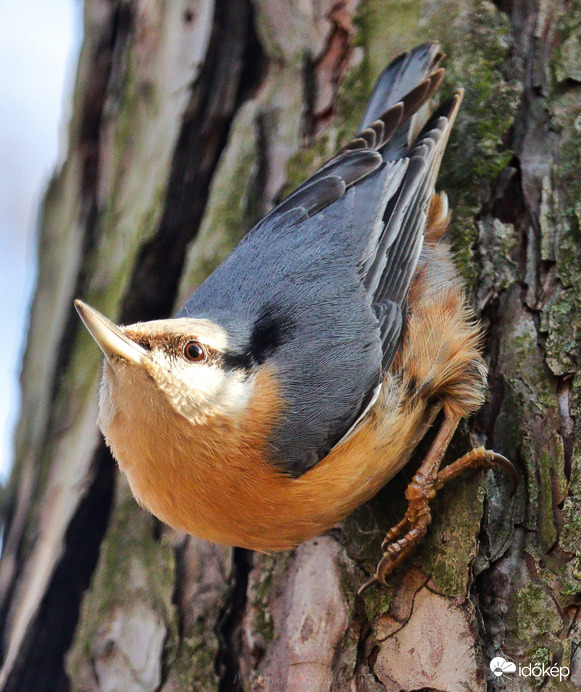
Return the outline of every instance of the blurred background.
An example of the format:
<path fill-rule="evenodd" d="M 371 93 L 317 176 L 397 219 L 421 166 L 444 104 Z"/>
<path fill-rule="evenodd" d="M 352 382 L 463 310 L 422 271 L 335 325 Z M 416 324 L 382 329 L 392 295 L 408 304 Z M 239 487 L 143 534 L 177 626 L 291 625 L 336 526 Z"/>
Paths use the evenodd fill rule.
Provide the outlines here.
<path fill-rule="evenodd" d="M 0 345 L 0 483 L 6 480 L 12 461 L 12 439 L 19 403 L 18 377 L 28 318 L 29 304 L 35 279 L 36 251 L 35 229 L 41 195 L 53 171 L 64 154 L 74 68 L 82 36 L 82 6 L 77 0 L 20 0 L 16 2 L 5 2 L 0 5 L 0 149 L 0 310 L 2 317 L 3 333 Z"/>

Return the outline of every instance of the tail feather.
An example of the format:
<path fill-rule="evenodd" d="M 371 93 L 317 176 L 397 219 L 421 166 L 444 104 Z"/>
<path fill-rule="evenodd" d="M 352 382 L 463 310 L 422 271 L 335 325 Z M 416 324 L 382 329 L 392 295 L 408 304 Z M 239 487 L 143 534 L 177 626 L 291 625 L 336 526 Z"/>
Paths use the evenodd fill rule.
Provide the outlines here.
<path fill-rule="evenodd" d="M 437 41 L 429 41 L 395 58 L 384 70 L 377 80 L 359 128 L 362 131 L 369 127 L 373 122 L 381 117 L 386 111 L 412 92 L 416 90 L 419 84 L 437 70 L 439 64 L 444 56 Z"/>

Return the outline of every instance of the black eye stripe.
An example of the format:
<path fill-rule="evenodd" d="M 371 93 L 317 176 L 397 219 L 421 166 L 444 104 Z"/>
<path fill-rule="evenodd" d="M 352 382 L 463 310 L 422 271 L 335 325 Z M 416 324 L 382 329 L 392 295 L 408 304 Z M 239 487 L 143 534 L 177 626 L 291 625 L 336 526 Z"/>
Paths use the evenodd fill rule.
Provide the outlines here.
<path fill-rule="evenodd" d="M 133 332 L 127 331 L 127 336 L 144 348 L 149 351 L 157 351 L 172 359 L 182 360 L 184 359 L 190 362 L 203 362 L 207 364 L 213 364 L 222 363 L 226 356 L 220 351 L 214 349 L 195 338 L 189 337 L 182 335 L 161 335 L 150 337 Z M 198 346 L 193 346 L 190 355 L 185 351 L 192 343 Z M 197 347 L 201 348 L 204 353 L 201 357 Z"/>
<path fill-rule="evenodd" d="M 256 364 L 251 355 L 247 353 L 233 353 L 227 352 L 223 354 L 221 359 L 224 366 L 230 369 L 235 369 L 250 370 L 251 367 Z"/>

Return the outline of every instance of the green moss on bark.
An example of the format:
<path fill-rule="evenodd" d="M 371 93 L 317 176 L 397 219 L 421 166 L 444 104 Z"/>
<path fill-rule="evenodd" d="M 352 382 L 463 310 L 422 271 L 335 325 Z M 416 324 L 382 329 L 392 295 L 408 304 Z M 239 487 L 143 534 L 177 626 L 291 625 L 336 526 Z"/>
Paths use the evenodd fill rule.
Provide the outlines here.
<path fill-rule="evenodd" d="M 220 680 L 216 670 L 216 660 L 219 650 L 218 637 L 209 636 L 208 623 L 204 620 L 198 620 L 188 635 L 181 638 L 179 645 L 179 652 L 176 657 L 172 670 L 179 685 L 179 690 L 190 690 L 208 692 L 218 692 L 220 685 Z"/>
<path fill-rule="evenodd" d="M 260 555 L 257 559 L 260 566 L 260 571 L 249 589 L 248 598 L 254 613 L 253 621 L 255 632 L 265 645 L 272 641 L 274 634 L 274 622 L 269 605 L 269 600 L 272 595 L 272 587 L 276 577 L 284 572 L 292 555 L 292 550 L 276 555 Z"/>
<path fill-rule="evenodd" d="M 461 87 L 465 90 L 464 98 L 443 163 L 439 186 L 447 191 L 451 199 L 453 218 L 451 233 L 458 264 L 466 281 L 473 284 L 476 276 L 473 254 L 473 249 L 477 236 L 475 220 L 490 194 L 491 186 L 510 160 L 513 153 L 504 145 L 504 140 L 515 117 L 522 90 L 517 67 L 509 58 L 512 41 L 508 17 L 485 0 L 473 0 L 468 7 L 456 0 L 449 0 L 439 4 L 430 20 L 431 29 L 441 40 L 447 56 L 445 64 L 447 72 L 443 91 L 448 93 Z M 505 68 L 511 78 L 504 77 Z"/>
<path fill-rule="evenodd" d="M 552 635 L 557 635 L 563 627 L 563 622 L 555 603 L 547 590 L 540 585 L 529 583 L 520 588 L 517 593 L 517 603 L 518 625 L 517 634 L 520 640 L 527 642 L 538 642 L 540 638 Z"/>
<path fill-rule="evenodd" d="M 570 10 L 561 17 L 560 24 L 558 30 L 558 37 L 559 41 L 553 55 L 551 62 L 556 80 L 559 83 L 571 80 L 581 83 L 581 38 L 579 34 L 579 28 L 581 25 L 581 9 L 577 3 L 572 3 Z"/>
<path fill-rule="evenodd" d="M 471 575 L 471 569 L 478 547 L 477 538 L 481 523 L 485 490 L 485 480 L 482 472 L 460 479 L 451 487 L 439 492 L 436 501 L 432 503 L 433 522 L 428 535 L 419 555 L 423 571 L 430 575 L 435 589 L 440 593 L 450 596 L 464 596 L 467 592 Z"/>
<path fill-rule="evenodd" d="M 256 104 L 250 103 L 239 112 L 232 128 L 227 146 L 220 160 L 212 181 L 208 202 L 200 229 L 196 238 L 188 252 L 188 261 L 182 275 L 179 303 L 215 269 L 238 243 L 260 215 L 261 211 L 256 182 L 260 159 Z"/>
<path fill-rule="evenodd" d="M 579 249 L 581 237 L 580 224 L 581 212 L 581 106 L 578 96 L 578 89 L 556 89 L 549 101 L 549 105 L 560 132 L 559 146 L 553 164 L 544 207 L 548 211 L 542 219 L 553 239 L 554 257 L 557 276 L 560 282 L 551 298 L 543 307 L 541 329 L 547 333 L 547 363 L 556 375 L 563 375 L 576 371 L 578 364 L 578 356 L 581 346 L 581 253 Z"/>

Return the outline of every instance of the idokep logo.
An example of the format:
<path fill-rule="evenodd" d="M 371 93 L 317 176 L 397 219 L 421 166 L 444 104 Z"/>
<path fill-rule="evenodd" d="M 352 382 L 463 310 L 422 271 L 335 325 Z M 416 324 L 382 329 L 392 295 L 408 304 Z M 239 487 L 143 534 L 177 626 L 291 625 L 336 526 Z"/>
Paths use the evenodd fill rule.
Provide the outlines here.
<path fill-rule="evenodd" d="M 518 669 L 515 663 L 502 657 L 496 657 L 490 661 L 490 668 L 493 674 L 499 678 L 506 674 L 516 673 L 520 676 L 525 677 L 532 677 L 540 679 L 551 677 L 559 678 L 561 682 L 569 676 L 570 672 L 569 668 L 565 666 L 550 665 L 537 663 L 530 663 L 524 666 L 519 664 Z"/>
<path fill-rule="evenodd" d="M 490 668 L 495 676 L 500 677 L 506 673 L 512 673 L 516 672 L 516 664 L 512 662 L 508 661 L 501 657 L 496 657 L 490 661 Z"/>

